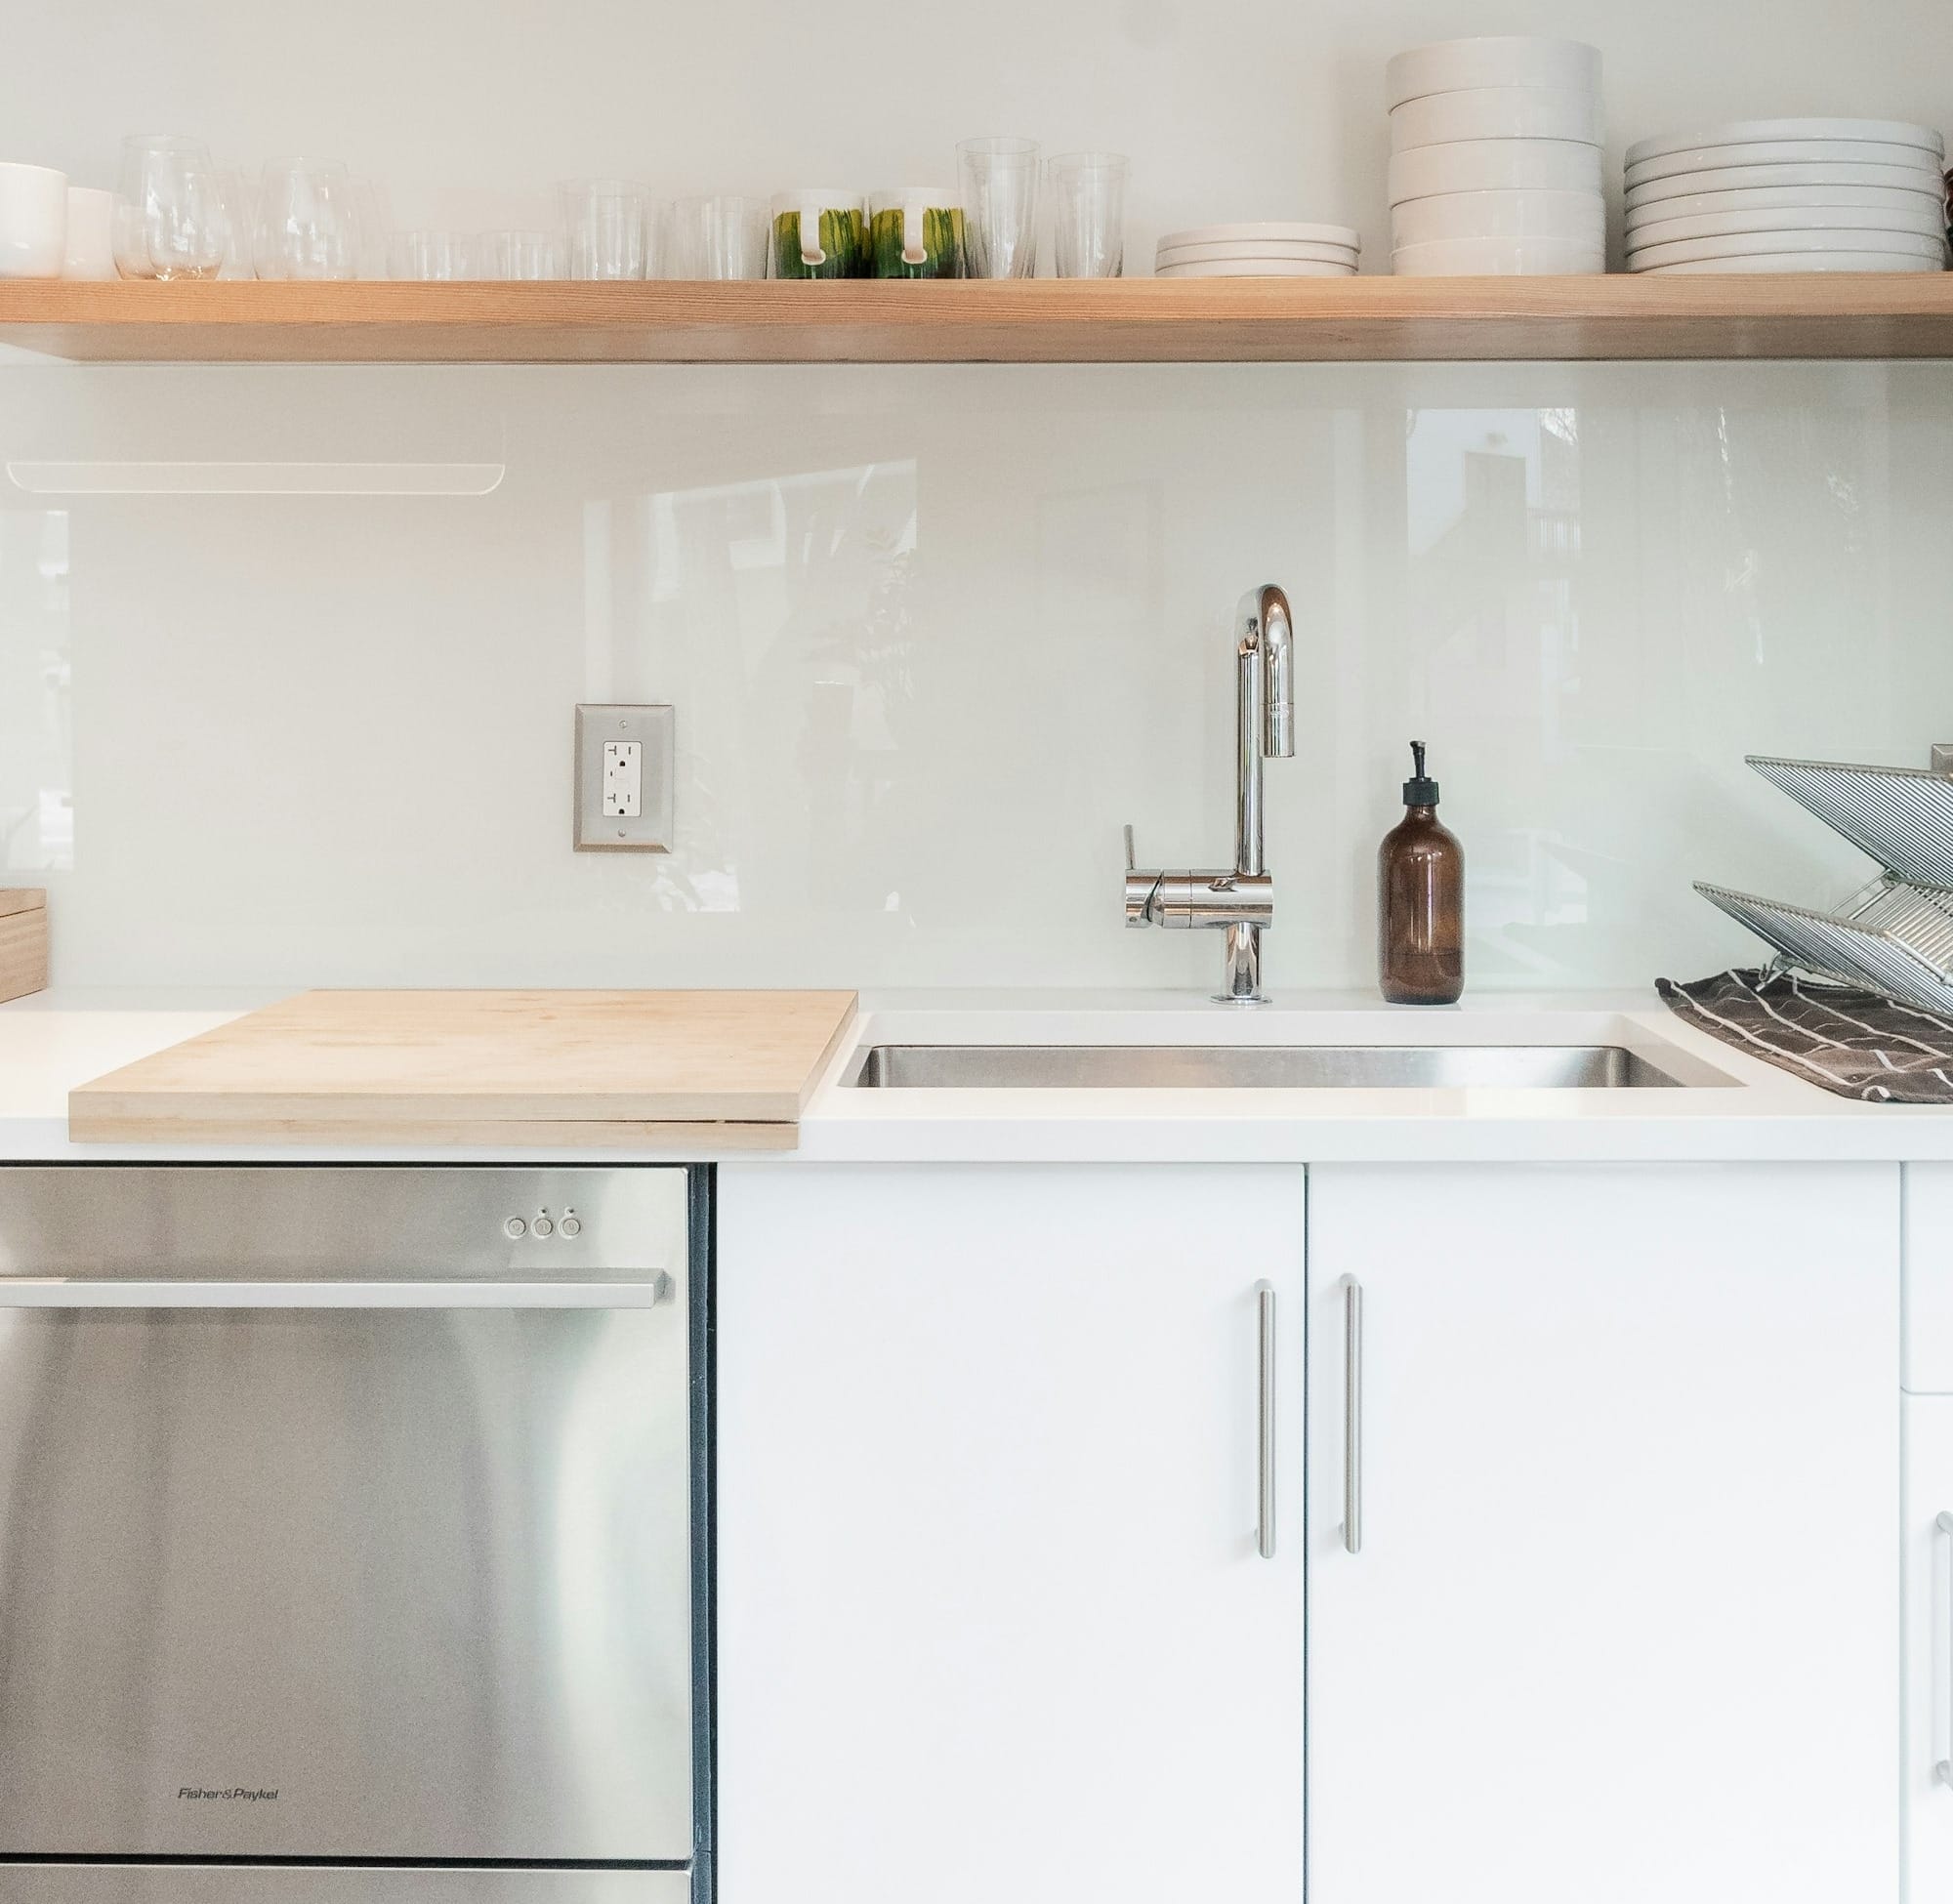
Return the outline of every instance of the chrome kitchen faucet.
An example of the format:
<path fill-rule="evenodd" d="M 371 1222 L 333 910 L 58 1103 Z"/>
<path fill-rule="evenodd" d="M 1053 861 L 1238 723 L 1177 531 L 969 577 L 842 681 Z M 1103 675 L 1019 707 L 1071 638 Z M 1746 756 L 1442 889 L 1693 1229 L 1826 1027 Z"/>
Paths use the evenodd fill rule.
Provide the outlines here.
<path fill-rule="evenodd" d="M 1264 758 L 1291 758 L 1294 752 L 1293 640 L 1290 606 L 1281 588 L 1268 584 L 1243 597 L 1236 621 L 1237 711 L 1236 862 L 1232 871 L 1154 871 L 1136 868 L 1132 826 L 1125 827 L 1126 860 L 1125 899 L 1127 928 L 1226 929 L 1226 989 L 1214 995 L 1217 1002 L 1253 1006 L 1267 1001 L 1260 985 L 1260 934 L 1273 923 L 1273 887 L 1264 863 Z"/>

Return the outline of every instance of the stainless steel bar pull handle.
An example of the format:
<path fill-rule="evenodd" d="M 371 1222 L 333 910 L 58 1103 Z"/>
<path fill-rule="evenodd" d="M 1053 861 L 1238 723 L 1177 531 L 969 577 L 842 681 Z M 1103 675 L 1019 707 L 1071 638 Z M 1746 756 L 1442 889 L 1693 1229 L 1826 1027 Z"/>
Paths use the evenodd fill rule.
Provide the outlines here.
<path fill-rule="evenodd" d="M 1940 1627 L 1935 1656 L 1953 1663 L 1953 1511 L 1940 1511 L 1934 1521 L 1935 1535 L 1946 1537 L 1946 1567 L 1935 1566 L 1933 1587 Z M 1934 1765 L 1934 1777 L 1941 1783 L 1953 1787 L 1953 1683 L 1934 1698 L 1934 1750 L 1940 1754 Z M 1937 1707 L 1939 1695 L 1947 1700 L 1946 1717 L 1942 1725 Z M 1942 1599 L 1940 1585 L 1942 1577 L 1946 1584 Z"/>
<path fill-rule="evenodd" d="M 1344 1546 L 1352 1556 L 1361 1551 L 1362 1486 L 1362 1288 L 1353 1276 L 1342 1278 L 1345 1307 L 1345 1350 L 1346 1368 L 1344 1442 Z"/>
<path fill-rule="evenodd" d="M 1273 1559 L 1276 1550 L 1276 1410 L 1277 1342 L 1275 1326 L 1276 1294 L 1271 1282 L 1263 1279 L 1255 1285 L 1258 1324 L 1258 1479 L 1257 1552 L 1263 1559 Z"/>

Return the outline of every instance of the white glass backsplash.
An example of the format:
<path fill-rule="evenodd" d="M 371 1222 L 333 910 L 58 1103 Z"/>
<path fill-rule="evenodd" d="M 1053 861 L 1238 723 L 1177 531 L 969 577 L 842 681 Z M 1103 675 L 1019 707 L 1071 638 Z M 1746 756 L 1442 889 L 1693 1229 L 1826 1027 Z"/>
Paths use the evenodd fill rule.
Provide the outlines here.
<path fill-rule="evenodd" d="M 1469 980 L 1476 988 L 1643 984 L 1750 957 L 1753 943 L 1688 890 L 1696 876 L 1801 899 L 1841 896 L 1863 864 L 1741 766 L 1746 750 L 1914 763 L 1953 732 L 1953 386 L 1936 365 L 791 369 L 184 369 L 6 365 L 0 389 L 0 878 L 50 885 L 61 984 L 402 982 L 1208 985 L 1221 956 L 1213 936 L 1123 930 L 1120 825 L 1131 820 L 1148 863 L 1225 864 L 1231 850 L 1232 602 L 1252 583 L 1283 583 L 1299 626 L 1297 758 L 1268 766 L 1268 844 L 1279 902 L 1265 960 L 1271 987 L 1367 986 L 1374 971 L 1372 859 L 1419 736 L 1469 855 Z M 572 709 L 578 700 L 671 700 L 678 708 L 678 849 L 668 857 L 570 851 Z"/>

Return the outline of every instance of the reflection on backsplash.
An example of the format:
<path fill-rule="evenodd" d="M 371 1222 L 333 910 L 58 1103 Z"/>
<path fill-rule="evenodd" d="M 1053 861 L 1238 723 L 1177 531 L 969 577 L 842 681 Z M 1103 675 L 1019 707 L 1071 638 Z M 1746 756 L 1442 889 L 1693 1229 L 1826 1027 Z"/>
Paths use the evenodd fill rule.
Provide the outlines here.
<path fill-rule="evenodd" d="M 1374 971 L 1373 851 L 1396 813 L 1410 736 L 1428 739 L 1468 861 L 1469 981 L 1477 986 L 1635 985 L 1747 956 L 1746 938 L 1689 892 L 1692 876 L 1832 899 L 1858 876 L 1849 851 L 1751 784 L 1745 750 L 1922 761 L 1953 687 L 1940 606 L 1952 597 L 1953 399 L 1930 366 L 1714 365 L 1008 369 L 172 369 L 6 366 L 0 460 L 319 459 L 372 465 L 505 464 L 492 494 L 67 495 L 0 494 L 0 874 L 52 874 L 59 983 L 537 982 L 1208 985 L 1213 949 L 1198 935 L 1127 934 L 1119 908 L 1120 823 L 1164 863 L 1219 863 L 1231 842 L 1232 604 L 1251 583 L 1283 582 L 1298 610 L 1298 757 L 1268 767 L 1268 849 L 1279 898 L 1265 956 L 1270 987 L 1369 986 Z M 572 855 L 568 820 L 572 708 L 580 700 L 671 700 L 678 709 L 677 849 L 669 855 Z"/>

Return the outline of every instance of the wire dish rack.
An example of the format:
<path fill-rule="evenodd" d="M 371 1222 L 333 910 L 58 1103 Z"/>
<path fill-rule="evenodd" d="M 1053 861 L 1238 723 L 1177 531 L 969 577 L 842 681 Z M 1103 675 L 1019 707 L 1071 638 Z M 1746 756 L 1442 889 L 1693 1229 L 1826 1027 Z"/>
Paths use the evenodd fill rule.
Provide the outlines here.
<path fill-rule="evenodd" d="M 1751 756 L 1746 763 L 1880 863 L 1885 871 L 1831 912 L 1812 910 L 1697 881 L 1694 890 L 1776 949 L 1772 973 L 1794 968 L 1862 986 L 1940 1014 L 1953 1014 L 1953 774 Z"/>

